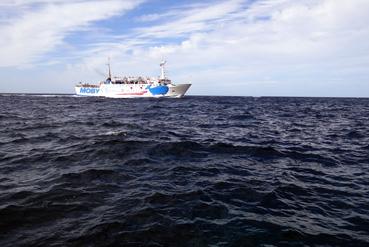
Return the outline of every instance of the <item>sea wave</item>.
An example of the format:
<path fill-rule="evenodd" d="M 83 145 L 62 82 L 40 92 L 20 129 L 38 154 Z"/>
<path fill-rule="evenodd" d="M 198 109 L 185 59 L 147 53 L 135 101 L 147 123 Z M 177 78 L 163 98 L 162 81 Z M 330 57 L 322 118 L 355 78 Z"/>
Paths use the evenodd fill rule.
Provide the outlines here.
<path fill-rule="evenodd" d="M 292 98 L 188 97 L 181 99 L 100 99 L 84 97 L 42 97 L 13 95 L 0 97 L 0 233 L 0 246 L 112 246 L 116 245 L 133 246 L 359 246 L 369 245 L 369 201 L 368 134 L 369 99 Z"/>

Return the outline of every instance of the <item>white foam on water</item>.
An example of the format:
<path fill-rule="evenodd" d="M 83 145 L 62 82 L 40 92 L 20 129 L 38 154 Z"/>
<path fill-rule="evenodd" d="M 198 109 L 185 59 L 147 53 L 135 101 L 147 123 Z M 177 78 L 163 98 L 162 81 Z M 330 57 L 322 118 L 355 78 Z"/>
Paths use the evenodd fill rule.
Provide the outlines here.
<path fill-rule="evenodd" d="M 122 135 L 126 136 L 127 134 L 127 132 L 123 131 L 109 131 L 100 135 L 107 136 L 118 135 Z"/>

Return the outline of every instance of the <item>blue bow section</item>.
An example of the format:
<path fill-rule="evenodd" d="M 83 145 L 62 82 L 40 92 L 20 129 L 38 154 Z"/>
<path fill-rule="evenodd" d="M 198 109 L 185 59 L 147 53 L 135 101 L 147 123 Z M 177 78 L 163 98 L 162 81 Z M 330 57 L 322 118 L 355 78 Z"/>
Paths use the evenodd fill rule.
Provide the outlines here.
<path fill-rule="evenodd" d="M 150 84 L 147 88 L 153 96 L 154 95 L 165 95 L 169 90 L 168 86 L 162 85 L 157 86 L 153 87 Z"/>

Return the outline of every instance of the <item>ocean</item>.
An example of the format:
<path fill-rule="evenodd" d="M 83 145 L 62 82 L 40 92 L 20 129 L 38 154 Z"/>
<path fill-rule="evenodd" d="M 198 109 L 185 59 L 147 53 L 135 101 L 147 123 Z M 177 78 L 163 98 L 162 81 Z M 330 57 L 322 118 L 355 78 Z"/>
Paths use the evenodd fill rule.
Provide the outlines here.
<path fill-rule="evenodd" d="M 50 95 L 1 95 L 0 103 L 0 246 L 270 246 L 369 246 L 369 99 L 341 98 L 232 97 L 212 97 L 190 96 L 180 99 L 111 99 Z"/>

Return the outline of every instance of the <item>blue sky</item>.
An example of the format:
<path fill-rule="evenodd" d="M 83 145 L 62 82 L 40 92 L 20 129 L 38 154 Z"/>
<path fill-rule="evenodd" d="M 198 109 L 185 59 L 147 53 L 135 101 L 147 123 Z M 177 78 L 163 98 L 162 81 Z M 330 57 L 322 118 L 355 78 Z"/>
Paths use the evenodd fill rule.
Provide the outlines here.
<path fill-rule="evenodd" d="M 105 79 L 107 58 L 111 56 L 113 75 L 159 75 L 159 64 L 162 58 L 168 59 L 168 74 L 173 81 L 180 83 L 193 82 L 189 94 L 198 95 L 292 96 L 338 96 L 369 97 L 369 0 L 238 0 L 196 1 L 141 0 L 0 0 L 0 92 L 27 93 L 72 93 L 74 84 L 81 81 L 93 83 Z"/>

